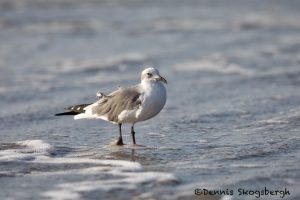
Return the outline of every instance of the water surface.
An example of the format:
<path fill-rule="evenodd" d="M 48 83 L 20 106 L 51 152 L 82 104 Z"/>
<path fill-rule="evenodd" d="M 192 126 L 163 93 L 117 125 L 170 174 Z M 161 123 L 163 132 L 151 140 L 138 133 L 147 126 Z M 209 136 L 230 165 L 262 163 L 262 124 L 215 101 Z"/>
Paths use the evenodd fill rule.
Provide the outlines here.
<path fill-rule="evenodd" d="M 260 1 L 256 0 L 244 2 L 236 0 L 224 1 L 116 1 L 71 1 L 5 0 L 0 2 L 0 122 L 0 199 L 172 199 L 201 198 L 194 195 L 194 189 L 234 190 L 234 195 L 219 198 L 228 199 L 258 199 L 254 196 L 238 196 L 238 188 L 261 190 L 265 188 L 276 190 L 288 189 L 291 195 L 283 199 L 296 199 L 300 197 L 299 189 L 300 175 L 299 167 L 300 96 L 300 5 L 298 1 Z M 122 148 L 110 148 L 106 145 L 118 136 L 117 126 L 106 122 L 94 120 L 74 120 L 70 117 L 53 117 L 68 105 L 95 102 L 97 90 L 107 93 L 121 85 L 128 86 L 139 82 L 141 72 L 145 66 L 156 66 L 168 81 L 168 98 L 166 106 L 158 116 L 148 121 L 136 125 L 136 139 L 138 143 L 147 147 L 131 147 L 130 126 L 124 126 L 124 140 L 128 145 Z M 265 199 L 281 199 L 280 196 L 269 196 Z"/>

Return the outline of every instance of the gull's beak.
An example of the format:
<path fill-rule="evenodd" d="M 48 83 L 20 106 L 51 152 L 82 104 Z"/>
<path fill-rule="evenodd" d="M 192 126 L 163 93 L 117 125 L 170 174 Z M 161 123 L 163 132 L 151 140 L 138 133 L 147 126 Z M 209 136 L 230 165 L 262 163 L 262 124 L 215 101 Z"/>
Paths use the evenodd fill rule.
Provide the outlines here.
<path fill-rule="evenodd" d="M 159 76 L 155 78 L 157 81 L 160 81 L 166 84 L 167 84 L 167 80 L 163 77 L 159 75 Z"/>

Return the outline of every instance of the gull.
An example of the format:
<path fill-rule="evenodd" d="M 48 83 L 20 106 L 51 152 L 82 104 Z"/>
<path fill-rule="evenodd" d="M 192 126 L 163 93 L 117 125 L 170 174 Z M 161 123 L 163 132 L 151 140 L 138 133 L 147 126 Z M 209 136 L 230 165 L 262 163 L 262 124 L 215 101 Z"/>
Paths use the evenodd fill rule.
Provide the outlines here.
<path fill-rule="evenodd" d="M 162 110 L 166 102 L 166 89 L 163 83 L 167 84 L 166 79 L 162 77 L 157 69 L 151 67 L 142 71 L 141 76 L 141 81 L 139 84 L 125 88 L 121 87 L 107 95 L 97 91 L 98 100 L 91 104 L 82 104 L 65 108 L 68 112 L 59 113 L 55 116 L 68 115 L 74 115 L 74 119 L 101 119 L 118 125 L 119 129 L 119 136 L 115 144 L 118 145 L 124 145 L 122 137 L 122 124 L 131 124 L 131 132 L 133 144 L 136 145 L 134 126 L 137 122 L 144 121 L 154 117 Z"/>

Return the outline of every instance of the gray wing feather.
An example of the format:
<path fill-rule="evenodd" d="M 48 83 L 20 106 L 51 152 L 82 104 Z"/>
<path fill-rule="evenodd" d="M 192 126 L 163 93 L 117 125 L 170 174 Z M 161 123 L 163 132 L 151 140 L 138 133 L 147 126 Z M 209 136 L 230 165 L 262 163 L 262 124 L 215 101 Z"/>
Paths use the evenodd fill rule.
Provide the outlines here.
<path fill-rule="evenodd" d="M 105 96 L 99 100 L 98 105 L 92 108 L 92 114 L 96 114 L 100 116 L 103 115 L 107 115 L 107 117 L 109 121 L 118 122 L 118 117 L 120 113 L 124 110 L 130 110 L 134 109 L 139 106 L 141 102 L 139 98 L 141 94 L 138 89 L 137 87 L 132 87 L 130 88 L 124 88 L 117 90 L 106 96 Z"/>

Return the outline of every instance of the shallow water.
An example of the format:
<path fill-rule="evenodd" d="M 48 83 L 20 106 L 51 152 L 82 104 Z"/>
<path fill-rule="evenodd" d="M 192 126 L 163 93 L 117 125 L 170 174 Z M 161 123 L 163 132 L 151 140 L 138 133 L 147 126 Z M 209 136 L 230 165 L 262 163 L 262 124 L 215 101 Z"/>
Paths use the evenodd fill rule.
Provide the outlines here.
<path fill-rule="evenodd" d="M 224 1 L 116 1 L 74 1 L 2 0 L 0 4 L 0 136 L 0 199 L 188 199 L 257 199 L 254 195 L 238 195 L 238 189 L 262 190 L 266 187 L 271 190 L 289 190 L 291 194 L 282 199 L 300 199 L 299 187 L 300 177 L 299 165 L 300 157 L 299 138 L 300 126 L 300 3 L 296 1 L 260 1 L 256 0 L 244 2 L 236 0 Z M 68 105 L 95 102 L 97 90 L 107 93 L 119 86 L 137 84 L 143 66 L 156 66 L 167 80 L 168 99 L 165 108 L 157 117 L 136 125 L 136 140 L 142 147 L 131 146 L 130 126 L 123 127 L 126 146 L 121 148 L 107 146 L 118 134 L 117 126 L 106 122 L 94 120 L 74 120 L 70 117 L 53 117 Z M 224 196 L 196 196 L 193 191 L 197 189 L 234 190 L 234 195 Z M 259 199 L 281 199 L 279 195 L 275 196 L 259 197 Z"/>

